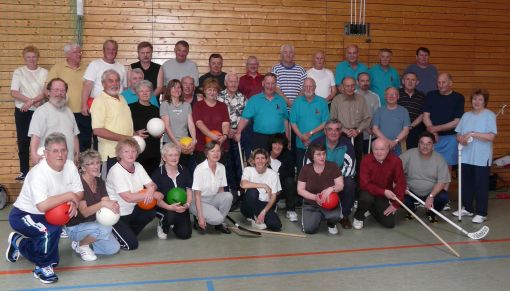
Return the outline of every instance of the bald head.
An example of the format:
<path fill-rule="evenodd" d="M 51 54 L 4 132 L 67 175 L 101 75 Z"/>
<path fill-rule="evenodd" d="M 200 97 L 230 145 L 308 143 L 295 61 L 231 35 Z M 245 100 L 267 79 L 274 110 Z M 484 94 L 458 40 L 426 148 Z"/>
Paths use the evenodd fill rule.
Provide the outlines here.
<path fill-rule="evenodd" d="M 384 161 L 388 154 L 390 149 L 390 145 L 389 144 L 386 140 L 379 138 L 373 142 L 372 146 L 373 150 L 373 154 L 376 160 L 380 162 Z"/>

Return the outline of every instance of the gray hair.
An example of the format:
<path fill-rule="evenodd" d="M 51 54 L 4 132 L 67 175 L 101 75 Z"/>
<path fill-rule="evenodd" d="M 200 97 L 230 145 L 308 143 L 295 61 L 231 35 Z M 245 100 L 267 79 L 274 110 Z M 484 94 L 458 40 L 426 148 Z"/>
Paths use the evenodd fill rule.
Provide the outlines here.
<path fill-rule="evenodd" d="M 144 76 L 144 73 L 142 69 L 140 68 L 134 68 L 136 69 L 132 69 L 130 73 L 132 74 L 133 73 L 139 74 L 143 76 Z"/>
<path fill-rule="evenodd" d="M 47 149 L 52 144 L 62 144 L 66 145 L 66 149 L 67 147 L 66 139 L 65 135 L 60 132 L 53 132 L 47 136 L 44 143 L 44 147 Z"/>
<path fill-rule="evenodd" d="M 79 158 L 79 165 L 82 169 L 83 168 L 93 160 L 101 160 L 101 157 L 99 152 L 93 149 L 88 149 L 83 152 L 80 153 Z"/>
<path fill-rule="evenodd" d="M 246 61 L 246 65 L 247 65 L 249 61 L 253 59 L 254 60 L 258 63 L 260 62 L 258 61 L 257 57 L 253 56 L 249 56 Z"/>
<path fill-rule="evenodd" d="M 293 45 L 289 44 L 286 44 L 282 45 L 280 49 L 280 53 L 283 53 L 284 49 L 288 49 L 287 48 L 291 50 L 293 53 L 295 50 L 295 49 Z"/>
<path fill-rule="evenodd" d="M 311 80 L 313 84 L 314 87 L 316 87 L 316 83 L 314 79 L 310 77 L 306 77 L 303 82 L 303 85 L 306 80 Z"/>
<path fill-rule="evenodd" d="M 68 43 L 64 46 L 63 50 L 65 55 L 66 54 L 67 54 L 74 50 L 78 48 L 79 49 L 81 49 L 81 46 L 79 44 L 75 43 Z"/>
<path fill-rule="evenodd" d="M 236 72 L 233 72 L 232 71 L 228 72 L 225 76 L 225 85 L 227 85 L 227 80 L 231 77 L 235 77 L 238 82 L 239 80 L 239 78 Z"/>
<path fill-rule="evenodd" d="M 181 154 L 181 148 L 177 145 L 171 142 L 169 142 L 165 144 L 164 145 L 161 149 L 161 156 L 164 156 L 170 152 L 170 150 L 174 149 L 178 151 L 179 154 Z"/>
<path fill-rule="evenodd" d="M 151 82 L 147 80 L 141 80 L 135 84 L 135 91 L 138 92 L 142 88 L 140 87 L 145 87 L 149 88 L 151 92 L 153 91 L 153 87 L 152 82 Z"/>
<path fill-rule="evenodd" d="M 109 70 L 104 71 L 101 77 L 101 82 L 104 83 L 107 77 L 108 76 L 112 74 L 115 74 L 119 79 L 120 82 L 120 75 L 116 70 L 112 69 L 107 69 Z"/>

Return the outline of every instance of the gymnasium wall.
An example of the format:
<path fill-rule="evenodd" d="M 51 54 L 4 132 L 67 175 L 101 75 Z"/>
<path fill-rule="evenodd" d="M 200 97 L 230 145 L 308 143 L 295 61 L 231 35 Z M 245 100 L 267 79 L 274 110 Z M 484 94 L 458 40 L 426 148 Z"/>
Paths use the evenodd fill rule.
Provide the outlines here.
<path fill-rule="evenodd" d="M 126 65 L 136 61 L 136 43 L 145 40 L 154 43 L 154 58 L 159 64 L 174 56 L 173 47 L 178 40 L 186 39 L 191 45 L 189 57 L 198 63 L 201 74 L 207 72 L 207 60 L 210 53 L 219 52 L 224 56 L 224 71 L 244 72 L 244 62 L 248 55 L 256 55 L 261 63 L 261 71 L 265 72 L 278 62 L 280 45 L 286 43 L 295 44 L 297 62 L 307 68 L 311 67 L 311 54 L 320 49 L 327 53 L 327 67 L 334 69 L 335 64 L 342 59 L 345 45 L 356 42 L 361 48 L 361 61 L 371 65 L 377 62 L 378 49 L 385 47 L 393 49 L 393 64 L 400 72 L 415 59 L 415 48 L 426 45 L 431 51 L 431 61 L 442 71 L 451 73 L 454 78 L 454 88 L 467 96 L 466 109 L 470 109 L 469 94 L 473 88 L 479 86 L 488 88 L 491 93 L 489 108 L 496 111 L 509 100 L 510 88 L 510 3 L 505 0 L 454 0 L 450 1 L 388 0 L 367 0 L 366 22 L 370 23 L 370 38 L 345 36 L 342 29 L 350 17 L 350 1 L 276 0 L 271 1 L 251 0 L 182 0 L 178 1 L 124 0 L 84 0 L 83 65 L 102 56 L 101 47 L 104 40 L 112 38 L 120 42 L 118 60 Z M 21 185 L 13 182 L 19 171 L 10 85 L 13 70 L 24 63 L 20 52 L 25 45 L 34 44 L 41 50 L 40 66 L 48 68 L 63 57 L 62 47 L 65 43 L 76 39 L 75 1 L 44 0 L 1 0 L 0 23 L 0 123 L 0 183 L 6 185 L 12 198 L 16 195 Z M 510 153 L 510 133 L 509 114 L 498 117 L 498 135 L 494 148 L 496 157 Z M 509 182 L 510 170 L 496 170 Z"/>

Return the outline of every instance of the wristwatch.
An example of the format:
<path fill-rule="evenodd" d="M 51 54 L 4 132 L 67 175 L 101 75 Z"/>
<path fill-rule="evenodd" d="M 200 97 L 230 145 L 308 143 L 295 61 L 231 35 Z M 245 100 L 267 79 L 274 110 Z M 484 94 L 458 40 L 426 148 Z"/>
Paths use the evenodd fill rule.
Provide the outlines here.
<path fill-rule="evenodd" d="M 431 198 L 433 198 L 435 197 L 431 194 L 429 194 L 430 199 Z"/>

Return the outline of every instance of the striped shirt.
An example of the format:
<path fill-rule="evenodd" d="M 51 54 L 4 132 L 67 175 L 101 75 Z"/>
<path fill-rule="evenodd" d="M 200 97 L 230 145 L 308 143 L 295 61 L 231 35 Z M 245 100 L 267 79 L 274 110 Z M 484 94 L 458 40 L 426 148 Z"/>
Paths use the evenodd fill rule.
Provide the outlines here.
<path fill-rule="evenodd" d="M 406 93 L 404 88 L 399 89 L 399 98 L 397 104 L 402 106 L 408 110 L 411 122 L 413 122 L 419 115 L 423 113 L 425 100 L 425 96 L 420 91 L 416 90 L 412 96 Z"/>
<path fill-rule="evenodd" d="M 272 67 L 272 73 L 276 74 L 277 78 L 277 85 L 290 101 L 293 102 L 302 90 L 303 86 L 304 80 L 307 76 L 306 72 L 302 66 L 295 64 L 291 67 L 287 67 L 280 63 Z"/>

